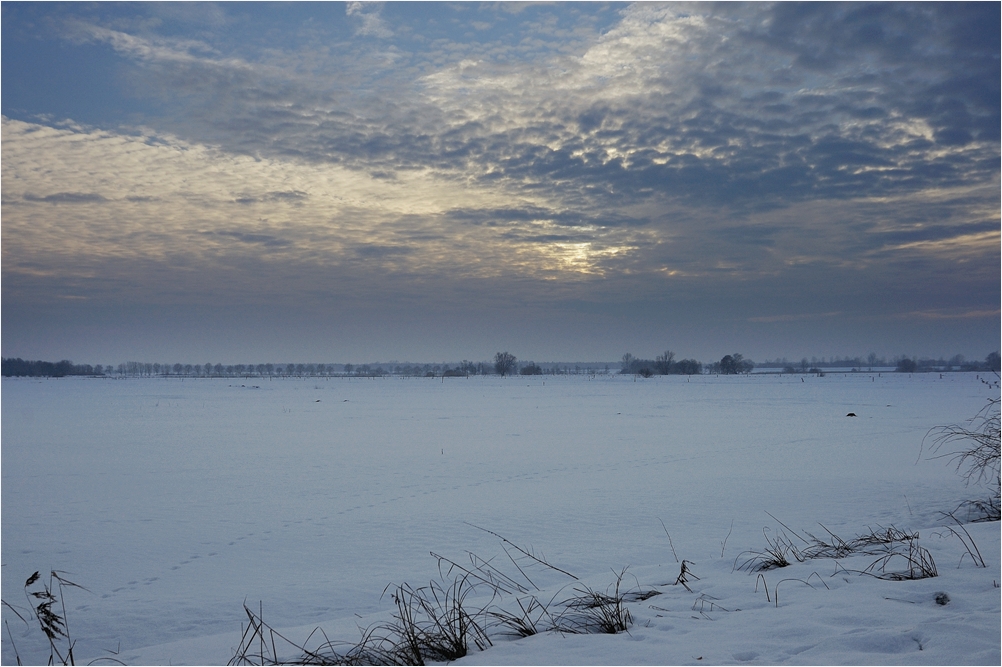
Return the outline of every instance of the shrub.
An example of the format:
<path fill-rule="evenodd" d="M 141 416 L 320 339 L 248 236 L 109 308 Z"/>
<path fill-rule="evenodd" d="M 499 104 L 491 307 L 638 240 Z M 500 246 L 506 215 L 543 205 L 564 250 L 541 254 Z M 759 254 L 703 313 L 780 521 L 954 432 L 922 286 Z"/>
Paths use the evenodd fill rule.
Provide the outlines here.
<path fill-rule="evenodd" d="M 78 588 L 86 590 L 81 586 L 65 578 L 66 573 L 52 570 L 46 583 L 37 570 L 25 582 L 24 591 L 31 610 L 27 615 L 34 617 L 48 642 L 50 650 L 47 664 L 74 665 L 74 645 L 66 619 L 65 597 L 64 588 Z M 3 606 L 9 609 L 24 622 L 29 622 L 10 604 L 3 600 Z M 13 647 L 18 665 L 22 664 L 20 655 L 17 654 L 17 648 Z"/>
<path fill-rule="evenodd" d="M 922 445 L 924 449 L 926 439 L 931 439 L 931 459 L 946 459 L 964 480 L 966 484 L 987 485 L 994 490 L 987 500 L 970 500 L 962 504 L 957 510 L 964 509 L 973 520 L 999 520 L 1002 516 L 1002 485 L 1000 463 L 1002 452 L 1002 431 L 1000 427 L 1000 397 L 992 396 L 978 413 L 964 424 L 955 424 L 933 428 L 926 434 Z M 982 380 L 992 391 L 999 388 L 999 380 L 990 382 Z"/>
<path fill-rule="evenodd" d="M 972 483 L 981 484 L 988 482 L 998 487 L 1000 474 L 1000 411 L 1000 398 L 989 398 L 986 406 L 964 425 L 955 424 L 933 428 L 926 437 L 932 436 L 932 444 L 930 449 L 933 454 L 932 458 L 947 459 L 968 484 Z"/>
<path fill-rule="evenodd" d="M 761 572 L 790 566 L 789 556 L 793 556 L 795 560 L 802 561 L 803 558 L 791 540 L 782 531 L 774 537 L 770 537 L 767 529 L 762 529 L 768 546 L 760 551 L 747 551 L 739 554 L 735 561 L 735 569 L 751 572 Z M 737 560 L 743 556 L 747 556 L 741 564 L 737 566 Z"/>
<path fill-rule="evenodd" d="M 558 616 L 554 631 L 571 634 L 600 633 L 613 634 L 627 631 L 632 622 L 632 617 L 626 606 L 626 594 L 621 592 L 621 584 L 625 571 L 617 573 L 617 578 L 612 591 L 604 593 L 596 591 L 586 586 L 581 586 L 574 589 L 576 595 L 560 603 L 566 609 Z"/>
<path fill-rule="evenodd" d="M 405 664 L 424 664 L 424 660 L 450 662 L 468 655 L 471 643 L 481 651 L 491 644 L 483 627 L 475 618 L 482 610 L 471 614 L 464 604 L 467 597 L 474 589 L 465 576 L 455 579 L 451 585 L 445 586 L 434 581 L 427 587 L 415 589 L 406 584 L 398 586 L 391 595 L 397 607 L 395 622 L 384 627 L 397 637 L 393 652 Z"/>

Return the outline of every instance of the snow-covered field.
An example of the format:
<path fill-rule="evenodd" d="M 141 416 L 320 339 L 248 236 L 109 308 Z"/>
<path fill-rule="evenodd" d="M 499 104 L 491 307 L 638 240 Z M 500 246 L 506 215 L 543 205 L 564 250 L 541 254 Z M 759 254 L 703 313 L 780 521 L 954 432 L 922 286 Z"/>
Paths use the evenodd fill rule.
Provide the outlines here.
<path fill-rule="evenodd" d="M 462 664 L 731 664 L 737 663 L 1000 664 L 1000 539 L 998 522 L 967 525 L 988 566 L 978 568 L 941 514 L 986 491 L 968 487 L 948 465 L 919 455 L 928 428 L 969 419 L 984 405 L 990 391 L 972 374 L 883 375 L 672 377 L 571 376 L 534 378 L 223 380 L 2 379 L 2 598 L 25 613 L 24 581 L 32 572 L 58 570 L 87 590 L 67 589 L 64 598 L 78 665 L 105 656 L 130 664 L 220 664 L 230 659 L 239 641 L 245 601 L 290 638 L 302 640 L 318 625 L 333 639 L 356 640 L 360 628 L 387 619 L 393 607 L 387 584 L 425 585 L 440 572 L 431 552 L 465 564 L 470 551 L 517 575 L 498 538 L 473 526 L 489 529 L 580 578 L 581 582 L 522 560 L 542 602 L 561 601 L 585 584 L 603 592 L 627 566 L 623 587 L 662 593 L 628 606 L 634 621 L 627 635 L 538 635 L 517 641 L 494 636 L 494 646 L 458 661 Z M 894 582 L 857 573 L 876 558 L 816 559 L 756 575 L 735 568 L 785 528 L 846 538 L 890 526 L 917 533 L 938 567 L 938 578 Z M 2 662 L 16 662 L 7 627 L 23 662 L 47 660 L 38 627 L 27 627 L 5 607 Z M 691 563 L 690 591 L 674 584 L 681 568 L 674 555 Z M 949 605 L 935 603 L 938 591 L 949 594 Z"/>

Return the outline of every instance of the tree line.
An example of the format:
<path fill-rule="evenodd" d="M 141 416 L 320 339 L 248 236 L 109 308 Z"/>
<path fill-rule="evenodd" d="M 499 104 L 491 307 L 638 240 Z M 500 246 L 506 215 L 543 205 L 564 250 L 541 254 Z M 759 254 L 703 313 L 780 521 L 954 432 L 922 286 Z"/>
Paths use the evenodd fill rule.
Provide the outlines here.
<path fill-rule="evenodd" d="M 457 364 L 342 364 L 326 363 L 196 364 L 135 362 L 103 365 L 75 364 L 68 360 L 53 362 L 15 358 L 2 358 L 2 376 L 55 377 L 75 376 L 216 378 L 221 377 L 267 378 L 292 377 L 375 377 L 390 375 L 416 377 L 453 377 L 496 374 L 501 376 L 594 373 L 610 374 L 609 364 L 588 364 L 575 366 L 521 362 L 509 351 L 495 353 L 493 361 L 474 362 L 465 360 Z M 1000 371 L 1000 352 L 992 352 L 982 361 L 969 361 L 959 354 L 948 360 L 917 359 L 904 356 L 896 357 L 891 364 L 871 353 L 864 364 L 862 358 L 821 360 L 815 358 L 809 363 L 805 357 L 797 366 L 785 360 L 764 362 L 762 368 L 781 368 L 783 373 L 820 373 L 822 368 L 840 367 L 858 370 L 868 367 L 894 367 L 898 372 Z M 619 373 L 648 377 L 656 375 L 747 374 L 757 365 L 739 353 L 729 354 L 716 361 L 704 364 L 694 359 L 676 359 L 674 351 L 666 350 L 652 359 L 643 359 L 626 352 L 621 359 Z M 854 365 L 845 361 L 861 362 Z"/>
<path fill-rule="evenodd" d="M 632 374 L 644 377 L 651 377 L 655 375 L 698 375 L 704 373 L 704 367 L 702 363 L 693 359 L 676 360 L 674 351 L 667 350 L 653 360 L 636 358 L 630 353 L 624 354 L 621 360 L 621 374 Z M 728 364 L 728 373 L 731 368 Z M 711 369 L 714 364 L 710 364 Z"/>
<path fill-rule="evenodd" d="M 34 360 L 30 361 L 19 358 L 1 358 L 0 363 L 0 371 L 4 377 L 16 376 L 21 377 L 54 377 L 77 376 L 100 375 L 104 374 L 104 368 L 100 365 L 95 367 L 87 364 L 77 365 L 68 360 L 53 362 Z"/>
<path fill-rule="evenodd" d="M 817 373 L 824 369 L 837 368 L 843 369 L 847 368 L 859 371 L 891 368 L 904 372 L 999 371 L 999 352 L 988 354 L 983 360 L 969 360 L 959 353 L 949 358 L 921 358 L 902 354 L 891 358 L 881 357 L 872 352 L 865 357 L 820 357 L 803 358 L 799 361 L 790 361 L 785 358 L 764 361 L 756 367 L 781 369 L 785 373 Z"/>

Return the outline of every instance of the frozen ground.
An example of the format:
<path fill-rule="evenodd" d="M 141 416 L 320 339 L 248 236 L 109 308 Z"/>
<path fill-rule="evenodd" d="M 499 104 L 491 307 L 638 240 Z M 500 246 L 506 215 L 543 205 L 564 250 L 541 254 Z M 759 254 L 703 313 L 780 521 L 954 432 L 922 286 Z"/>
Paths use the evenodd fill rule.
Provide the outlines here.
<path fill-rule="evenodd" d="M 610 376 L 428 379 L 185 380 L 2 380 L 2 599 L 25 608 L 23 582 L 33 571 L 61 570 L 88 591 L 69 589 L 64 597 L 79 664 L 107 655 L 129 664 L 225 664 L 239 640 L 244 604 L 263 605 L 265 620 L 299 640 L 320 624 L 331 638 L 357 640 L 357 628 L 386 618 L 393 601 L 380 595 L 389 583 L 427 584 L 439 571 L 430 551 L 466 563 L 467 552 L 506 559 L 498 539 L 467 524 L 491 529 L 603 591 L 629 565 L 623 585 L 663 593 L 629 607 L 635 621 L 628 635 L 539 636 L 496 644 L 459 662 L 470 664 L 706 664 L 741 663 L 1000 664 L 999 523 L 968 525 L 989 567 L 977 569 L 940 514 L 979 494 L 940 461 L 920 459 L 920 444 L 929 427 L 969 419 L 990 394 L 973 374 L 892 374 L 856 375 L 634 378 Z M 794 530 L 819 533 L 821 524 L 844 538 L 881 526 L 919 532 L 941 576 L 917 581 L 887 581 L 839 571 L 834 560 L 820 559 L 764 573 L 772 598 L 768 601 L 755 575 L 733 569 L 741 553 L 767 547 L 762 528 L 783 529 L 767 512 Z M 45 661 L 39 633 L 3 609 L 22 661 Z M 541 600 L 566 598 L 578 583 L 536 567 Z M 692 562 L 692 592 L 671 585 L 680 572 L 659 519 L 666 524 L 678 557 Z M 16 658 L 5 627 L 2 659 L 12 665 Z M 873 558 L 842 563 L 850 569 L 865 567 Z M 933 602 L 941 590 L 952 598 L 944 607 Z"/>

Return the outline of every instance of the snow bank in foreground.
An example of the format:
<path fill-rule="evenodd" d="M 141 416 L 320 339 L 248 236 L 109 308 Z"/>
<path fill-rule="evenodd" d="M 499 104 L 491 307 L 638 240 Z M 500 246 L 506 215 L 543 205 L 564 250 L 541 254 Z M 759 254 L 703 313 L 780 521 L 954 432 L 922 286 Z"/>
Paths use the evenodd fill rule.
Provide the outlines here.
<path fill-rule="evenodd" d="M 657 595 L 626 604 L 633 621 L 627 633 L 617 635 L 544 633 L 518 639 L 503 636 L 502 628 L 493 629 L 493 646 L 458 660 L 454 664 L 514 665 L 537 664 L 595 665 L 632 664 L 998 664 L 1000 660 L 998 561 L 999 523 L 967 524 L 966 528 L 983 553 L 991 551 L 984 568 L 976 567 L 962 541 L 943 527 L 922 531 L 918 542 L 927 547 L 939 571 L 939 577 L 897 582 L 860 573 L 878 559 L 873 556 L 813 560 L 757 575 L 734 570 L 735 559 L 712 557 L 689 565 L 688 589 L 676 583 L 679 567 L 673 561 L 626 570 L 622 591 Z M 237 633 L 187 640 L 117 655 L 130 664 L 186 664 L 221 663 L 231 659 L 241 637 Z M 608 573 L 577 582 L 520 595 L 524 605 L 534 596 L 557 614 L 561 602 L 587 588 L 612 593 L 617 573 Z M 360 632 L 352 624 L 368 627 L 390 620 L 387 613 L 358 620 L 326 623 L 322 629 L 330 639 L 357 640 Z M 280 630 L 282 635 L 317 649 L 323 638 L 312 625 Z M 512 599 L 472 597 L 467 600 L 469 608 L 518 610 Z M 299 654 L 278 641 L 280 658 L 293 659 Z"/>

